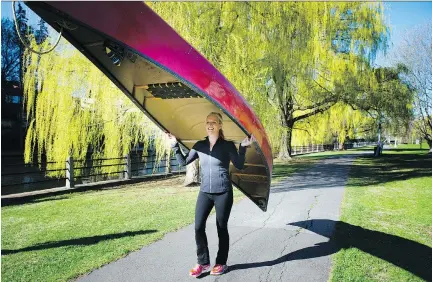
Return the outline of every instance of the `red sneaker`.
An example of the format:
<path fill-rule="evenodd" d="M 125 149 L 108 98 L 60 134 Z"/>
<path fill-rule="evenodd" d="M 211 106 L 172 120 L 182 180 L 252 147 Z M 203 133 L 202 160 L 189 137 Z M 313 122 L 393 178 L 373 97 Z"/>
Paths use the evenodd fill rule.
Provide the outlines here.
<path fill-rule="evenodd" d="M 207 271 L 210 267 L 210 264 L 205 265 L 197 264 L 194 268 L 189 271 L 189 275 L 195 277 L 196 277 L 200 276 L 203 272 Z"/>
<path fill-rule="evenodd" d="M 210 275 L 220 275 L 224 273 L 228 270 L 228 266 L 226 265 L 216 264 L 211 271 Z"/>

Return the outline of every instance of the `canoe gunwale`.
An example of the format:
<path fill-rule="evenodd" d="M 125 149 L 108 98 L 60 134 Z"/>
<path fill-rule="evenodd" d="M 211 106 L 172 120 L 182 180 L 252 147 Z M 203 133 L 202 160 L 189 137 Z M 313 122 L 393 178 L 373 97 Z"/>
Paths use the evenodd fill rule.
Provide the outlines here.
<path fill-rule="evenodd" d="M 50 13 L 59 17 L 63 17 L 87 29 L 96 34 L 99 34 L 106 39 L 116 43 L 138 56 L 142 58 L 148 63 L 164 71 L 177 79 L 196 93 L 205 98 L 217 107 L 238 126 L 245 135 L 251 136 L 251 133 L 247 131 L 245 127 L 218 101 L 202 90 L 192 82 L 185 79 L 179 74 L 146 55 L 103 32 L 95 29 L 87 24 L 46 3 L 42 3 L 28 2 L 27 4 L 31 10 L 33 5 L 40 9 L 44 9 Z M 72 34 L 67 29 L 63 29 L 63 36 L 99 69 L 103 73 L 154 123 L 165 132 L 169 131 L 151 114 L 144 107 L 126 87 L 95 57 L 92 54 L 88 48 L 94 45 L 89 43 L 83 44 L 76 40 Z M 266 196 L 267 204 L 261 202 L 253 198 L 235 183 L 231 181 L 234 186 L 241 191 L 263 211 L 267 211 L 268 202 L 270 191 L 271 178 L 269 164 L 265 155 L 261 148 L 258 144 L 254 144 L 254 148 L 261 159 L 266 171 L 266 175 L 261 176 L 267 178 L 267 194 Z M 56 25 L 49 25 L 57 31 L 61 28 Z M 236 93 L 229 92 L 230 95 L 240 95 Z M 179 141 L 183 146 L 187 147 L 180 139 Z"/>

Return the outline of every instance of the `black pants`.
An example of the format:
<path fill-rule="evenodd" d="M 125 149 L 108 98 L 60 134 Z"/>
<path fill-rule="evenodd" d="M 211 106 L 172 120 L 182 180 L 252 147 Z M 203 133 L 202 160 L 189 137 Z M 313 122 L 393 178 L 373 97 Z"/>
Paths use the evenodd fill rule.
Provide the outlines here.
<path fill-rule="evenodd" d="M 214 205 L 215 206 L 216 212 L 216 222 L 219 241 L 219 248 L 216 260 L 216 264 L 226 264 L 229 250 L 229 237 L 227 225 L 233 203 L 233 192 L 232 189 L 223 193 L 213 194 L 205 193 L 200 191 L 197 199 L 195 215 L 195 235 L 197 250 L 198 264 L 210 264 L 208 244 L 205 228 L 207 219 Z"/>

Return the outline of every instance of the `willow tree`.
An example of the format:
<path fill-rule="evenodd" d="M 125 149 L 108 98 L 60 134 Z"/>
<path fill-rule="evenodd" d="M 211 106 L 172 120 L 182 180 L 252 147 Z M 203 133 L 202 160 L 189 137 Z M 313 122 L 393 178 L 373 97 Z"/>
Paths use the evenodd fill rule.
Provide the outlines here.
<path fill-rule="evenodd" d="M 291 3 L 287 5 L 283 3 L 271 3 L 272 5 L 260 3 L 261 7 L 256 9 L 264 16 L 262 22 L 258 25 L 264 37 L 263 44 L 267 44 L 265 56 L 268 68 L 268 81 L 271 87 L 267 93 L 269 99 L 278 110 L 281 125 L 284 130 L 279 158 L 289 158 L 291 154 L 291 139 L 293 130 L 298 122 L 324 112 L 336 103 L 344 99 L 346 91 L 335 91 L 335 84 L 343 80 L 346 72 L 361 72 L 365 66 L 363 62 L 365 57 L 373 58 L 374 54 L 386 45 L 386 27 L 382 19 L 382 11 L 381 6 L 373 4 L 357 3 Z M 277 20 L 270 26 L 267 21 L 269 18 Z"/>
<path fill-rule="evenodd" d="M 232 44 L 237 40 L 243 40 L 237 34 L 241 33 L 247 25 L 245 23 L 247 6 L 243 3 L 225 2 L 154 2 L 148 3 L 153 10 L 157 13 L 175 29 L 179 34 L 202 54 L 232 82 L 243 94 L 248 91 L 256 91 L 255 84 L 251 83 L 253 77 L 246 75 L 242 76 L 239 72 L 239 65 L 245 63 L 245 60 L 237 59 L 237 55 L 232 53 L 239 50 L 232 50 L 238 45 Z M 198 159 L 194 163 L 187 166 L 187 173 L 185 184 L 193 183 L 198 181 Z M 258 114 L 262 121 L 262 116 L 258 110 Z M 254 105 L 261 105 L 259 102 Z"/>
<path fill-rule="evenodd" d="M 272 147 L 276 149 L 279 142 L 279 126 L 273 121 L 277 111 L 267 103 L 266 95 L 256 95 L 257 91 L 263 93 L 265 89 L 265 78 L 266 69 L 262 67 L 260 59 L 263 55 L 263 49 L 260 45 L 258 34 L 252 25 L 258 20 L 251 18 L 253 6 L 246 2 L 160 2 L 152 3 L 148 5 L 166 21 L 186 40 L 202 54 L 229 79 L 254 109 L 264 125 L 269 136 Z"/>
<path fill-rule="evenodd" d="M 322 114 L 313 116 L 307 119 L 300 121 L 293 132 L 293 138 L 292 145 L 326 144 L 333 143 L 339 143 L 339 149 L 343 149 L 344 142 L 350 139 L 355 139 L 367 137 L 367 133 L 375 131 L 375 121 L 365 111 L 355 110 L 350 106 L 342 102 L 338 102 L 327 111 Z"/>
<path fill-rule="evenodd" d="M 63 39 L 55 50 L 47 54 L 39 56 L 27 50 L 24 57 L 27 65 L 24 80 L 24 100 L 28 123 L 28 128 L 25 145 L 25 161 L 30 163 L 35 154 L 41 162 L 42 155 L 46 154 L 48 162 L 57 162 L 58 167 L 63 169 L 65 161 L 69 155 L 77 159 L 84 159 L 90 154 L 92 158 L 115 158 L 122 157 L 129 153 L 131 148 L 142 142 L 145 150 L 153 139 L 156 143 L 156 159 L 160 160 L 169 152 L 169 148 L 165 145 L 165 134 L 160 130 L 98 69 L 87 59 Z M 116 167 L 105 167 L 100 170 L 109 173 L 119 169 Z M 33 48 L 40 48 L 33 39 Z M 47 47 L 46 41 L 41 48 Z"/>
<path fill-rule="evenodd" d="M 296 123 L 327 110 L 339 100 L 344 93 L 332 91 L 336 81 L 341 81 L 347 68 L 361 70 L 364 66 L 359 58 L 372 58 L 378 50 L 386 45 L 386 35 L 387 29 L 382 19 L 383 13 L 381 5 L 368 3 L 328 3 L 273 2 L 267 3 L 220 2 L 216 3 L 154 3 L 150 6 L 166 20 L 187 40 L 210 60 L 240 91 L 254 108 L 269 133 L 273 148 L 280 149 L 280 158 L 289 158 L 291 153 L 291 138 Z"/>
<path fill-rule="evenodd" d="M 379 68 L 377 69 L 365 69 L 360 75 L 356 74 L 346 73 L 344 83 L 336 86 L 337 89 L 342 89 L 348 93 L 344 98 L 344 102 L 348 104 L 354 109 L 362 111 L 368 114 L 374 121 L 375 126 L 378 130 L 378 140 L 380 137 L 383 125 L 389 129 L 395 129 L 399 128 L 401 132 L 406 130 L 412 117 L 412 101 L 413 93 L 409 86 L 401 80 L 401 69 L 397 68 Z"/>
<path fill-rule="evenodd" d="M 339 149 L 343 149 L 343 145 L 346 140 L 353 139 L 361 138 L 365 133 L 374 130 L 374 120 L 370 117 L 363 111 L 355 110 L 351 107 L 343 103 L 339 103 L 331 108 L 328 115 L 329 131 L 335 139 L 339 145 Z"/>
<path fill-rule="evenodd" d="M 374 133 L 380 134 L 380 131 L 399 133 L 406 131 L 411 119 L 412 113 L 412 92 L 408 85 L 401 80 L 400 75 L 401 70 L 397 68 L 382 68 L 374 69 L 367 67 L 361 72 L 346 72 L 343 80 L 337 81 L 333 90 L 335 93 L 342 92 L 346 94 L 340 96 L 341 101 L 334 105 L 325 114 L 317 116 L 299 124 L 300 128 L 317 138 L 324 131 L 331 135 L 332 138 L 339 143 L 341 149 L 344 141 L 348 138 L 353 138 L 364 137 Z M 303 135 L 297 132 L 294 137 L 298 138 Z"/>

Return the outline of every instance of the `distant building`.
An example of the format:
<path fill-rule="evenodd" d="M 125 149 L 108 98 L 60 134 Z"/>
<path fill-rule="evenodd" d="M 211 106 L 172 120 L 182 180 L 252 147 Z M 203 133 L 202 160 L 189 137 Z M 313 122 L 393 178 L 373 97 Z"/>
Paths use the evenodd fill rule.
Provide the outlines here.
<path fill-rule="evenodd" d="M 23 91 L 18 81 L 3 81 L 1 87 L 1 95 L 2 99 L 1 108 L 1 143 L 2 155 L 8 152 L 5 151 L 23 151 L 24 146 L 25 130 L 26 125 L 23 107 Z"/>

